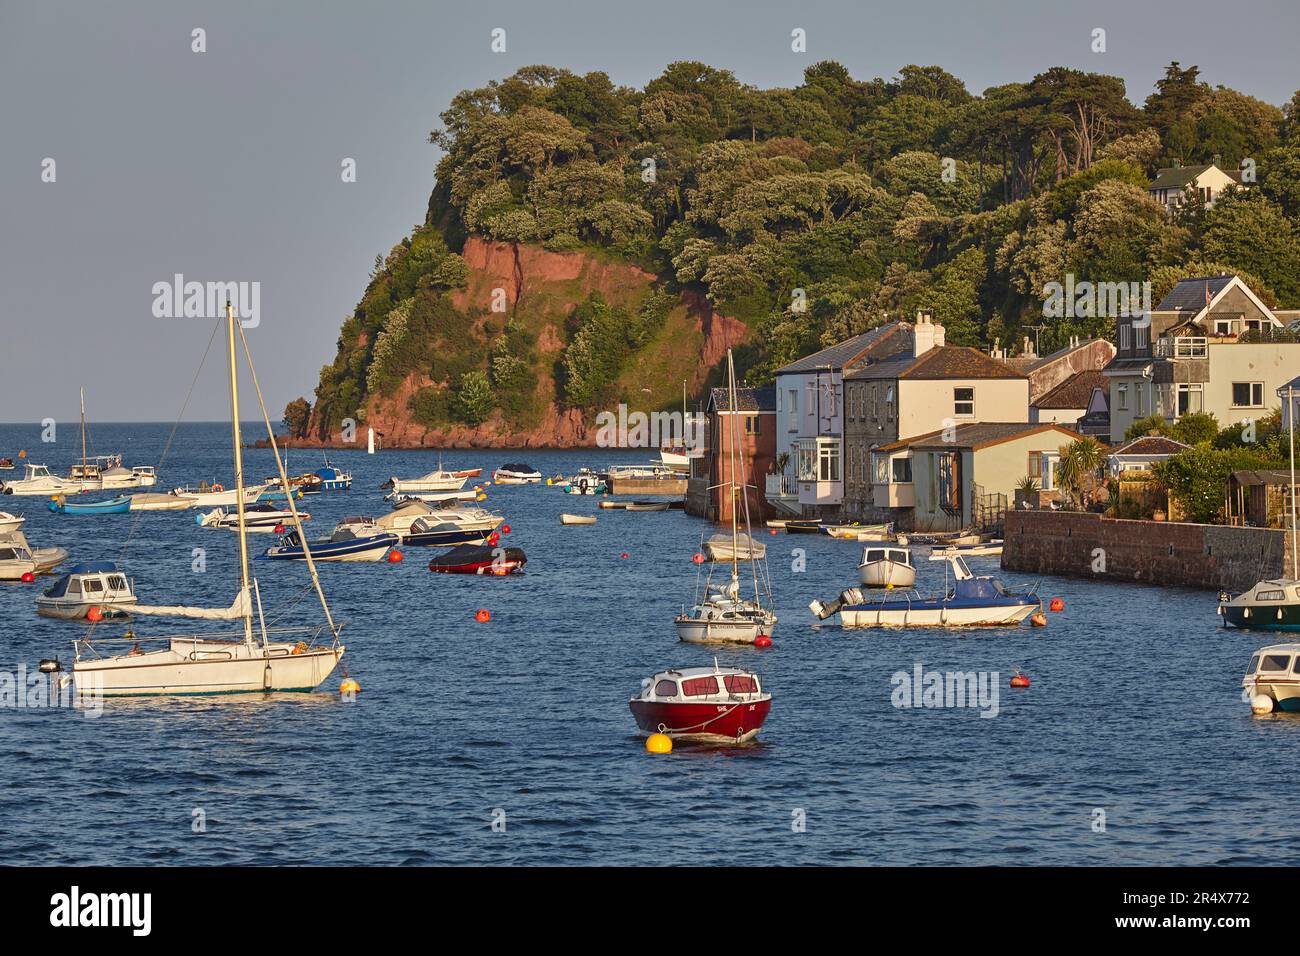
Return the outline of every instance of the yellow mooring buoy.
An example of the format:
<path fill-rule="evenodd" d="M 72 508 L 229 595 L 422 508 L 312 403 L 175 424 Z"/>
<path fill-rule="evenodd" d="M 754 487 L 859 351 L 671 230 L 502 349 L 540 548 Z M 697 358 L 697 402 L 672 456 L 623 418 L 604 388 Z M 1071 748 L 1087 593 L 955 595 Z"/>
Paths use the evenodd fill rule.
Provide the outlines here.
<path fill-rule="evenodd" d="M 651 753 L 660 754 L 664 754 L 671 753 L 673 745 L 670 737 L 665 734 L 660 733 L 656 733 L 651 735 L 646 739 L 645 744 L 646 750 Z"/>
<path fill-rule="evenodd" d="M 339 693 L 344 696 L 349 695 L 355 695 L 361 691 L 361 687 L 358 681 L 351 677 L 346 677 L 341 683 L 339 687 Z"/>

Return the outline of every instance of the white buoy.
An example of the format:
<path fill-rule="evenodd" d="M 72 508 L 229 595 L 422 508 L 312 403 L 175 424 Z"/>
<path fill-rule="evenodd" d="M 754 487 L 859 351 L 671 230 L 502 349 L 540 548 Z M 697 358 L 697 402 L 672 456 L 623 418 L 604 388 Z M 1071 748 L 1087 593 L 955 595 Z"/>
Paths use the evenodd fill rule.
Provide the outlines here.
<path fill-rule="evenodd" d="M 1272 698 L 1264 694 L 1256 694 L 1251 701 L 1251 708 L 1253 715 L 1260 716 L 1266 715 L 1272 712 L 1274 705 Z"/>
<path fill-rule="evenodd" d="M 368 428 L 368 443 L 367 448 L 368 454 L 374 455 L 375 451 L 375 434 L 373 428 Z"/>

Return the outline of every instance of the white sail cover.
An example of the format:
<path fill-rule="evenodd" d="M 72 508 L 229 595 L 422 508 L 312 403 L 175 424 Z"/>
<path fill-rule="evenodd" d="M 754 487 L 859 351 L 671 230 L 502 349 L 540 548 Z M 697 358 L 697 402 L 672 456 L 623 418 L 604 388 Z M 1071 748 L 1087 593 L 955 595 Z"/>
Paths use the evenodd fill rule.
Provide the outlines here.
<path fill-rule="evenodd" d="M 178 617 L 213 620 L 237 620 L 251 615 L 251 602 L 248 590 L 242 588 L 229 608 L 210 608 L 190 606 L 157 606 L 133 605 L 128 609 L 131 614 Z"/>

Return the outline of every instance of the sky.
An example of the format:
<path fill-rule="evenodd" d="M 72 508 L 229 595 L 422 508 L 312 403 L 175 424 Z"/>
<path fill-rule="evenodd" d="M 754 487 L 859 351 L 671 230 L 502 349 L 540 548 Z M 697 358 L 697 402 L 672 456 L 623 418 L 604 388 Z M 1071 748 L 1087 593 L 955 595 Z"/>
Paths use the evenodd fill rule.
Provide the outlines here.
<path fill-rule="evenodd" d="M 157 317 L 154 284 L 174 280 L 259 282 L 259 324 L 247 332 L 274 420 L 296 395 L 311 399 L 321 366 L 333 360 L 339 327 L 360 298 L 377 254 L 384 254 L 424 218 L 439 153 L 426 139 L 453 95 L 537 62 L 581 72 L 604 70 L 618 85 L 641 86 L 674 60 L 696 59 L 734 72 L 741 81 L 763 87 L 798 85 L 804 67 L 824 58 L 841 61 L 856 78 L 891 77 L 907 63 L 942 65 L 976 92 L 1060 65 L 1123 76 L 1131 99 L 1140 104 L 1171 60 L 1200 65 L 1203 77 L 1281 106 L 1300 83 L 1293 56 L 1300 16 L 1295 0 L 1064 3 L 1051 0 L 910 0 L 906 3 L 677 0 L 546 2 L 249 2 L 0 0 L 0 344 L 0 421 L 74 420 L 82 385 L 93 421 L 175 421 L 198 373 L 185 420 L 221 420 L 229 415 L 220 338 L 199 371 L 214 324 L 205 318 Z M 791 30 L 806 31 L 807 53 L 791 51 Z M 505 29 L 505 53 L 490 49 L 495 28 Z M 343 160 L 355 160 L 356 182 L 342 182 Z M 194 29 L 205 31 L 206 53 L 192 51 Z M 1096 28 L 1105 30 L 1106 52 L 1091 50 Z M 246 394 L 242 411 L 253 418 L 256 401 Z"/>

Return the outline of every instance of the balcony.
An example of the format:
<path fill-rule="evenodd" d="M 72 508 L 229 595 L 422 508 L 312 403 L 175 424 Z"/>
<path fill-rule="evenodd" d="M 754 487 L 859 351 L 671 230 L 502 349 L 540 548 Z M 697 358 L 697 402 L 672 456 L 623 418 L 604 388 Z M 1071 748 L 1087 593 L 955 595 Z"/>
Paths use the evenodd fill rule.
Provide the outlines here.
<path fill-rule="evenodd" d="M 1208 338 L 1201 336 L 1181 336 L 1173 338 L 1163 337 L 1155 342 L 1154 354 L 1156 358 L 1177 359 L 1203 359 L 1208 357 Z"/>
<path fill-rule="evenodd" d="M 780 498 L 798 498 L 798 483 L 793 476 L 782 474 L 766 474 L 765 479 L 765 496 L 769 501 Z"/>

